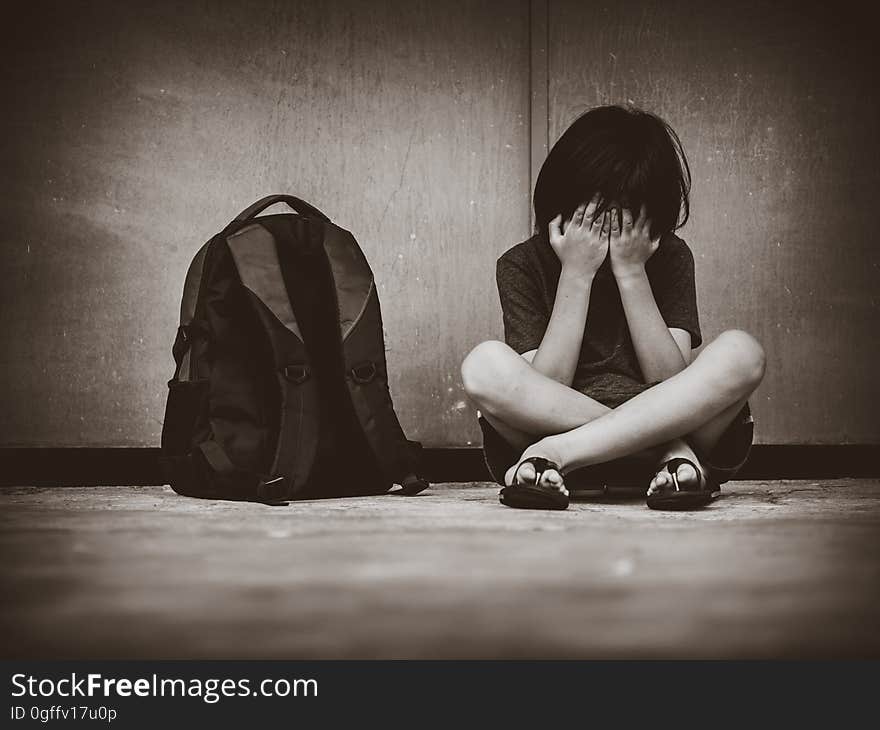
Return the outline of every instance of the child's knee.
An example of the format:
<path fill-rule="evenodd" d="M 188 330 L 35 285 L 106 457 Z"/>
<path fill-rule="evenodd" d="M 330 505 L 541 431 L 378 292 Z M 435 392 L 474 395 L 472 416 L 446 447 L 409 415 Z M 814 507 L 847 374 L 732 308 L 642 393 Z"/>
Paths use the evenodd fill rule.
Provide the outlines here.
<path fill-rule="evenodd" d="M 474 401 L 485 407 L 508 388 L 516 373 L 517 366 L 522 367 L 521 359 L 509 346 L 499 341 L 485 341 L 476 346 L 465 358 L 461 366 L 461 373 L 463 385 L 466 392 Z"/>
<path fill-rule="evenodd" d="M 766 355 L 760 343 L 750 334 L 742 330 L 732 329 L 722 333 L 715 341 L 724 346 L 724 360 L 731 376 L 744 390 L 750 392 L 758 386 L 763 378 L 766 368 Z"/>

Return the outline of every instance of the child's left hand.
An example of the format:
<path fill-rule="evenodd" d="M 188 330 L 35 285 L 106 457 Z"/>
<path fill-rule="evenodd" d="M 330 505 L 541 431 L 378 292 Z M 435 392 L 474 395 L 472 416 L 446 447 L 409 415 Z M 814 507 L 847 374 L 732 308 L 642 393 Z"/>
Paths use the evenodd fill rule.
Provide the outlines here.
<path fill-rule="evenodd" d="M 615 277 L 619 278 L 641 273 L 646 262 L 658 248 L 660 239 L 650 240 L 650 227 L 645 206 L 642 206 L 638 217 L 634 222 L 632 214 L 628 209 L 616 210 L 611 211 L 610 247 L 611 266 Z"/>

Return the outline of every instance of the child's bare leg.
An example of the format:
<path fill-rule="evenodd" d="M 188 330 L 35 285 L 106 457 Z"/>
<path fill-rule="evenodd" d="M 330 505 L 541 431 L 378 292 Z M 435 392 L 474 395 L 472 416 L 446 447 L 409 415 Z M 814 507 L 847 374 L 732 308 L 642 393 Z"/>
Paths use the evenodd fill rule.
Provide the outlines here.
<path fill-rule="evenodd" d="M 474 348 L 462 364 L 462 376 L 465 390 L 480 410 L 481 414 L 505 440 L 516 448 L 524 449 L 540 438 L 571 430 L 603 415 L 611 409 L 586 395 L 545 376 L 507 345 L 498 341 L 486 341 Z M 662 452 L 650 449 L 639 455 L 656 464 Z M 531 465 L 524 465 L 521 477 L 527 483 L 534 478 Z M 556 485 L 555 472 L 548 470 L 545 474 L 545 482 Z"/>
<path fill-rule="evenodd" d="M 475 347 L 462 363 L 461 371 L 464 388 L 489 423 L 511 444 L 523 448 L 540 438 L 576 428 L 608 412 L 610 408 L 587 396 L 542 374 L 506 344 L 496 341 L 486 341 Z"/>
<path fill-rule="evenodd" d="M 608 412 L 608 407 L 571 388 L 540 373 L 510 347 L 500 341 L 486 341 L 475 347 L 463 361 L 461 371 L 465 390 L 477 406 L 483 418 L 509 443 L 518 449 L 524 449 L 539 438 L 575 428 Z M 542 477 L 542 484 L 566 491 L 561 476 L 553 470 L 546 470 Z M 533 484 L 536 476 L 531 464 L 524 464 L 519 475 L 520 481 Z"/>
<path fill-rule="evenodd" d="M 498 341 L 486 341 L 475 347 L 462 363 L 462 376 L 465 390 L 480 410 L 483 417 L 511 444 L 523 448 L 541 438 L 572 430 L 605 414 L 611 409 L 586 395 L 543 375 L 507 345 Z M 693 431 L 688 438 L 703 452 L 710 452 L 726 429 L 737 415 L 746 401 L 744 397 Z M 726 333 L 721 337 L 728 338 L 732 334 Z"/>
<path fill-rule="evenodd" d="M 567 470 L 611 460 L 664 444 L 687 435 L 702 447 L 711 448 L 738 412 L 738 408 L 759 384 L 764 372 L 764 354 L 759 344 L 745 332 L 732 330 L 724 333 L 706 347 L 689 367 L 667 380 L 641 393 L 618 407 L 572 430 L 543 438 L 525 450 L 523 457 L 542 456 L 551 459 Z"/>
<path fill-rule="evenodd" d="M 691 444 L 695 446 L 703 453 L 710 453 L 728 427 L 739 414 L 748 398 L 743 398 L 688 436 L 686 441 L 679 438 L 659 447 L 659 453 L 655 459 L 655 463 L 662 464 L 673 458 L 682 457 L 689 459 L 702 470 L 702 466 Z M 648 492 L 649 496 L 666 488 L 672 488 L 673 483 L 672 476 L 664 469 L 656 474 L 649 485 Z M 682 464 L 675 472 L 680 485 L 685 485 L 697 479 L 697 475 L 692 467 Z"/>

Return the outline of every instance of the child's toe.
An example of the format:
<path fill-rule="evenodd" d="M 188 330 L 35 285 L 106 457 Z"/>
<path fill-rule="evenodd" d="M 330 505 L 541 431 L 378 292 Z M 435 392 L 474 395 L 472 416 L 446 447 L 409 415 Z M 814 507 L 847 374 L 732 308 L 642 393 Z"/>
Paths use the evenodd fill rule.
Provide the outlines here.
<path fill-rule="evenodd" d="M 547 469 L 542 474 L 540 484 L 543 486 L 556 489 L 560 491 L 565 491 L 563 476 L 555 469 Z"/>
<path fill-rule="evenodd" d="M 524 462 L 519 468 L 516 473 L 516 484 L 526 484 L 531 485 L 536 483 L 536 472 L 533 464 L 529 462 Z"/>
<path fill-rule="evenodd" d="M 649 493 L 652 494 L 662 491 L 669 483 L 669 475 L 665 472 L 659 472 L 653 479 L 649 488 Z"/>
<path fill-rule="evenodd" d="M 676 475 L 680 485 L 684 485 L 688 486 L 691 484 L 696 482 L 697 476 L 695 469 L 689 464 L 681 464 L 676 471 Z"/>

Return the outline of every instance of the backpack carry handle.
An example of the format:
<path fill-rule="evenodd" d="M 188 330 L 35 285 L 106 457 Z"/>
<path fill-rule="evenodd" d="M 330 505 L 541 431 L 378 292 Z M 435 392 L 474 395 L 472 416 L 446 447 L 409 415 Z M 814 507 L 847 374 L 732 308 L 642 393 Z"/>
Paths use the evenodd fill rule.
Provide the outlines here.
<path fill-rule="evenodd" d="M 317 217 L 326 222 L 330 222 L 329 217 L 312 205 L 295 196 L 280 194 L 266 196 L 254 203 L 240 213 L 234 220 L 239 222 L 251 219 L 270 206 L 280 202 L 284 202 L 291 208 L 298 213 L 311 215 Z"/>

